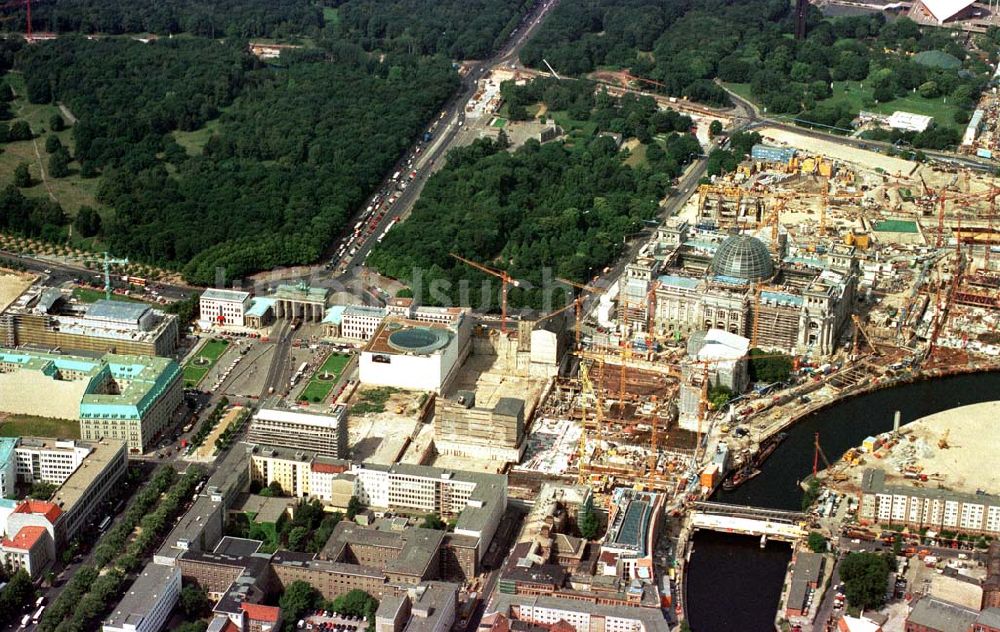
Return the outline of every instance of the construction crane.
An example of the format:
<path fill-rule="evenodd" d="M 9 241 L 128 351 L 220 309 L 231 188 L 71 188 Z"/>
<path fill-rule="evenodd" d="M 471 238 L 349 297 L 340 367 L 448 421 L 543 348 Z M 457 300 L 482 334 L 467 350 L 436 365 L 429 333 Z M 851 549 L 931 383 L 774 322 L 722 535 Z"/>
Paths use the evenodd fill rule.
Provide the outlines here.
<path fill-rule="evenodd" d="M 587 297 L 582 293 L 585 292 L 598 297 L 605 289 L 579 283 L 558 277 L 556 281 L 582 291 L 572 302 L 571 305 L 575 306 L 575 348 L 578 352 L 581 348 L 581 341 L 582 319 L 583 305 Z"/>
<path fill-rule="evenodd" d="M 851 318 L 854 324 L 855 328 L 853 336 L 852 355 L 853 357 L 857 357 L 859 349 L 858 342 L 859 331 L 870 348 L 871 348 L 874 355 L 878 355 L 879 351 L 863 327 L 859 317 L 852 313 Z"/>
<path fill-rule="evenodd" d="M 512 285 L 515 287 L 520 287 L 520 282 L 512 277 L 505 271 L 497 270 L 465 258 L 454 253 L 450 253 L 452 257 L 472 267 L 492 276 L 499 278 L 502 282 L 501 305 L 501 333 L 506 334 L 508 285 Z"/>
<path fill-rule="evenodd" d="M 112 289 L 110 269 L 112 265 L 128 265 L 129 261 L 127 258 L 121 259 L 115 258 L 111 258 L 108 252 L 103 252 L 103 259 L 89 259 L 88 262 L 97 264 L 102 266 L 103 270 L 105 298 L 110 300 L 112 295 Z"/>
<path fill-rule="evenodd" d="M 758 341 L 760 314 L 761 295 L 763 284 L 761 283 L 756 283 L 754 290 L 754 304 L 752 328 L 751 343 L 751 348 L 757 348 Z"/>
<path fill-rule="evenodd" d="M 820 236 L 826 235 L 827 225 L 826 227 L 827 213 L 827 208 L 829 204 L 830 183 L 830 179 L 826 177 L 822 194 L 819 221 L 819 232 Z"/>
<path fill-rule="evenodd" d="M 814 446 L 813 475 L 814 479 L 818 473 L 818 469 L 819 459 L 821 458 L 827 470 L 831 469 L 831 465 L 820 444 L 819 432 L 816 432 L 814 436 Z"/>

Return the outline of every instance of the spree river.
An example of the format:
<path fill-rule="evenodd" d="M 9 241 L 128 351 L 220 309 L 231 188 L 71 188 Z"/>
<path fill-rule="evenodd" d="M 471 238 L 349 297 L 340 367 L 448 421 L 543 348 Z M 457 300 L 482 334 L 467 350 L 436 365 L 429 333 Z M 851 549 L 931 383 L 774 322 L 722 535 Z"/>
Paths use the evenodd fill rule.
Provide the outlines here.
<path fill-rule="evenodd" d="M 761 474 L 732 492 L 719 491 L 712 499 L 722 502 L 792 510 L 800 510 L 802 492 L 797 484 L 812 471 L 814 433 L 820 432 L 820 443 L 829 459 L 838 459 L 851 447 L 860 445 L 864 437 L 891 430 L 895 411 L 900 411 L 902 424 L 951 408 L 1000 399 L 1000 373 L 962 375 L 915 382 L 862 395 L 810 415 L 791 428 L 788 437 L 764 464 Z M 694 632 L 720 632 L 737 629 L 746 632 L 772 632 L 785 566 L 791 557 L 787 545 L 773 543 L 761 551 L 758 540 L 713 533 L 699 533 L 693 540 L 694 549 L 687 572 L 686 614 Z"/>

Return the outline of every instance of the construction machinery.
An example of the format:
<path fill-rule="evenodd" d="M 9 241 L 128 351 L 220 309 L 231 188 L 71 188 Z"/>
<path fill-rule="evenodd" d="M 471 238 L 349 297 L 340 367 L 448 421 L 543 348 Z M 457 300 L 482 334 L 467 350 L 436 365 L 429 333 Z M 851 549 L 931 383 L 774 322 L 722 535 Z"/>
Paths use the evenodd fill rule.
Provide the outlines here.
<path fill-rule="evenodd" d="M 116 265 L 127 265 L 130 261 L 126 258 L 121 259 L 117 258 L 111 258 L 108 252 L 103 252 L 103 258 L 97 259 L 89 259 L 86 261 L 102 266 L 103 270 L 105 299 L 110 300 L 112 295 L 111 272 L 110 274 L 111 266 Z"/>
<path fill-rule="evenodd" d="M 939 449 L 950 449 L 949 437 L 950 433 L 950 428 L 945 430 L 945 432 L 939 440 L 937 445 Z"/>
<path fill-rule="evenodd" d="M 501 294 L 501 333 L 506 335 L 507 331 L 506 325 L 507 321 L 507 306 L 508 286 L 512 284 L 515 288 L 520 286 L 520 282 L 509 275 L 506 271 L 494 269 L 479 263 L 472 261 L 454 253 L 449 253 L 452 257 L 468 265 L 485 273 L 500 279 L 502 283 Z"/>
<path fill-rule="evenodd" d="M 581 348 L 581 339 L 583 306 L 587 297 L 585 293 L 589 294 L 593 296 L 598 296 L 604 292 L 605 289 L 578 283 L 562 278 L 556 278 L 557 282 L 573 287 L 582 291 L 577 296 L 570 304 L 575 307 L 575 348 L 578 352 Z"/>
<path fill-rule="evenodd" d="M 877 356 L 879 352 L 877 348 L 863 327 L 860 319 L 856 314 L 852 314 L 851 318 L 855 328 L 853 333 L 852 356 L 854 358 L 858 357 L 859 347 L 859 332 L 865 341 L 872 350 L 872 353 Z"/>

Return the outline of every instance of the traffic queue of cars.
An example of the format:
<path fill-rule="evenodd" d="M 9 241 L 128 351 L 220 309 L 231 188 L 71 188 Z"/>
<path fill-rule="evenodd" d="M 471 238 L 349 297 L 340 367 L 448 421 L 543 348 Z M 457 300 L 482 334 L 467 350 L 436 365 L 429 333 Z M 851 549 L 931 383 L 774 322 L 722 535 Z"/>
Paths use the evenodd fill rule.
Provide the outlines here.
<path fill-rule="evenodd" d="M 349 233 L 341 238 L 334 255 L 325 267 L 329 270 L 336 269 L 339 274 L 345 272 L 355 256 L 376 233 L 381 222 L 399 199 L 405 189 L 417 177 L 417 171 L 414 165 L 425 144 L 429 143 L 433 138 L 433 133 L 438 124 L 437 120 L 429 131 L 424 133 L 418 146 L 406 157 L 401 166 L 383 185 L 377 193 L 372 197 Z M 380 243 L 397 222 L 395 217 L 377 237 L 376 242 Z"/>

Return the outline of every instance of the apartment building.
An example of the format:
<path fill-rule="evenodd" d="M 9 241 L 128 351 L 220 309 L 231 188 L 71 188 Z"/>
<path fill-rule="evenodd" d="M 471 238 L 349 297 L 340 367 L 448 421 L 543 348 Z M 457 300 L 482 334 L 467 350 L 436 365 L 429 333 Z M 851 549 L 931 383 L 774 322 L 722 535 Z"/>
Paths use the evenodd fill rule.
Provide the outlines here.
<path fill-rule="evenodd" d="M 24 526 L 12 537 L 5 537 L 0 544 L 0 559 L 12 572 L 23 568 L 32 580 L 37 579 L 52 560 L 53 547 L 51 537 L 45 527 L 39 526 Z"/>
<path fill-rule="evenodd" d="M 60 485 L 81 465 L 94 448 L 85 442 L 35 437 L 21 437 L 14 451 L 16 463 L 16 474 L 19 481 L 28 484 L 42 482 Z"/>
<path fill-rule="evenodd" d="M 136 579 L 113 613 L 106 619 L 102 627 L 102 632 L 158 632 L 166 622 L 181 593 L 181 573 L 179 567 L 154 564 L 150 563 Z"/>
<path fill-rule="evenodd" d="M 320 456 L 335 458 L 341 458 L 346 454 L 348 445 L 347 426 L 347 406 L 337 404 L 330 413 L 322 413 L 304 409 L 293 409 L 282 406 L 276 401 L 262 408 L 256 413 L 251 421 L 246 441 L 253 444 L 272 445 L 295 450 L 308 451 Z"/>
<path fill-rule="evenodd" d="M 598 629 L 604 632 L 667 632 L 670 628 L 660 609 L 605 605 L 560 599 L 556 597 L 497 594 L 493 612 L 484 617 L 481 629 L 485 626 L 492 630 L 497 623 L 496 619 L 502 617 L 507 623 L 518 622 L 524 625 L 550 628 L 561 621 L 566 622 L 578 632 L 593 632 Z"/>
<path fill-rule="evenodd" d="M 886 485 L 884 469 L 869 468 L 863 472 L 858 517 L 862 522 L 908 526 L 917 529 L 947 530 L 978 535 L 1000 536 L 1000 497 L 989 494 L 968 494 L 939 489 L 922 488 L 905 485 Z"/>

